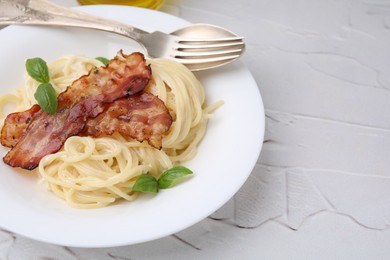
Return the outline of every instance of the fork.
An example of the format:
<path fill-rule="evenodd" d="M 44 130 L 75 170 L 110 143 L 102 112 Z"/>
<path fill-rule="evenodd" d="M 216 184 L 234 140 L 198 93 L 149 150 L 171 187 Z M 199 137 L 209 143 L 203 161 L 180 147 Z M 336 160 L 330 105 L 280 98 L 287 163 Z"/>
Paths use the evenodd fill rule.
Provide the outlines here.
<path fill-rule="evenodd" d="M 19 24 L 47 25 L 54 26 L 66 26 L 101 30 L 114 33 L 128 37 L 139 43 L 144 48 L 146 55 L 152 58 L 165 58 L 172 59 L 187 66 L 190 70 L 195 71 L 203 70 L 221 66 L 239 58 L 243 52 L 245 48 L 243 37 L 239 37 L 230 31 L 214 25 L 204 24 L 193 24 L 169 34 L 158 31 L 150 33 L 129 25 L 106 19 L 90 15 L 52 3 L 46 0 L 0 0 L 0 25 Z"/>

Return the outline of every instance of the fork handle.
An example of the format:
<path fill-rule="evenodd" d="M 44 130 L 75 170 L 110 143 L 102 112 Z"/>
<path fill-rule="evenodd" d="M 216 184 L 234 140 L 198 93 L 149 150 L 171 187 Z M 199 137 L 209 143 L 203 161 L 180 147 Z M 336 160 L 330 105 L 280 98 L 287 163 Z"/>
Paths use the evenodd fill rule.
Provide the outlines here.
<path fill-rule="evenodd" d="M 46 0 L 0 0 L 0 25 L 19 24 L 45 25 L 58 26 L 64 26 L 84 28 L 88 28 L 111 32 L 131 38 L 137 41 L 139 40 L 141 36 L 148 33 L 140 29 L 114 21 L 101 18 L 87 14 L 62 6 L 50 2 Z"/>

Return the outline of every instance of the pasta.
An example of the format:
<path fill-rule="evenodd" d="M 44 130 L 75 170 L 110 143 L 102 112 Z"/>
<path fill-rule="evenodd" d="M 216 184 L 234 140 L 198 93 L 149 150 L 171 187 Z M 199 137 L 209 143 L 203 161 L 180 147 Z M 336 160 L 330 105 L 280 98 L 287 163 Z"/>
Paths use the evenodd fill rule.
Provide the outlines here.
<path fill-rule="evenodd" d="M 158 150 L 150 146 L 145 142 L 141 143 L 126 136 L 117 133 L 113 135 L 98 138 L 74 136 L 67 139 L 62 150 L 54 154 L 45 156 L 40 162 L 38 169 L 41 180 L 53 193 L 67 202 L 70 206 L 78 208 L 94 208 L 106 206 L 120 199 L 131 201 L 137 197 L 138 193 L 131 190 L 139 174 L 146 173 L 157 178 L 164 171 L 178 164 L 192 159 L 196 154 L 198 145 L 205 133 L 207 124 L 213 110 L 222 104 L 220 103 L 207 107 L 205 103 L 205 95 L 203 87 L 193 74 L 183 65 L 167 59 L 153 59 L 148 61 L 152 69 L 152 79 L 145 90 L 159 97 L 166 105 L 173 119 L 171 127 L 167 135 L 163 138 L 162 149 Z M 49 65 L 50 80 L 57 93 L 64 91 L 74 80 L 87 73 L 92 68 L 103 64 L 97 60 L 75 55 L 69 55 L 60 58 Z M 8 94 L 0 97 L 0 108 L 7 102 L 15 102 L 17 112 L 27 109 L 35 103 L 34 94 L 38 84 L 27 75 L 23 87 L 18 90 L 17 95 Z"/>

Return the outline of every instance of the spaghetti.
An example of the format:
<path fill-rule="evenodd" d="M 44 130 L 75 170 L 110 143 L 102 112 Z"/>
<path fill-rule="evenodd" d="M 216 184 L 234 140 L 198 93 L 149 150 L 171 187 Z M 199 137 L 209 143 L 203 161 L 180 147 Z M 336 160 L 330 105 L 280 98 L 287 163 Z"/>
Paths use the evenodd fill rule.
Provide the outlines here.
<path fill-rule="evenodd" d="M 54 194 L 63 199 L 72 207 L 81 208 L 94 208 L 106 206 L 120 199 L 131 201 L 137 197 L 138 192 L 132 191 L 132 187 L 140 174 L 147 173 L 157 178 L 164 171 L 178 164 L 192 159 L 197 154 L 197 147 L 205 133 L 207 124 L 212 112 L 220 103 L 207 107 L 205 103 L 205 95 L 203 87 L 193 74 L 183 65 L 167 59 L 153 59 L 148 61 L 152 69 L 152 79 L 145 91 L 158 96 L 166 105 L 173 119 L 171 127 L 167 134 L 163 139 L 161 151 L 150 146 L 145 142 L 141 143 L 126 136 L 116 133 L 112 135 L 98 138 L 73 136 L 67 139 L 62 150 L 54 154 L 45 156 L 39 163 L 38 172 L 43 182 Z M 75 55 L 69 55 L 60 58 L 49 65 L 50 80 L 57 93 L 64 91 L 74 80 L 87 73 L 90 69 L 103 65 L 100 61 Z M 38 84 L 27 75 L 23 87 L 19 89 L 17 95 L 8 94 L 0 97 L 0 107 L 4 106 L 5 102 L 15 102 L 18 111 L 25 110 L 35 103 L 34 94 Z"/>

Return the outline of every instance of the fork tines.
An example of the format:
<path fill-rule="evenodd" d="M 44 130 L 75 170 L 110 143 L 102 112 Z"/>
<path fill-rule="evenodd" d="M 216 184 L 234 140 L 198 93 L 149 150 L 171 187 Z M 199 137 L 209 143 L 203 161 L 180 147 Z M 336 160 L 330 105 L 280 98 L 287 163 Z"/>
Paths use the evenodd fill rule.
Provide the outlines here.
<path fill-rule="evenodd" d="M 194 59 L 191 61 L 186 61 L 191 63 L 202 62 L 212 62 L 224 60 L 234 59 L 238 57 L 243 51 L 245 47 L 242 37 L 223 37 L 225 38 L 202 39 L 179 39 L 175 41 L 176 43 L 174 47 L 175 51 L 173 55 L 175 58 L 190 59 Z"/>

